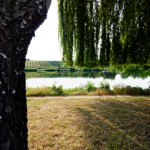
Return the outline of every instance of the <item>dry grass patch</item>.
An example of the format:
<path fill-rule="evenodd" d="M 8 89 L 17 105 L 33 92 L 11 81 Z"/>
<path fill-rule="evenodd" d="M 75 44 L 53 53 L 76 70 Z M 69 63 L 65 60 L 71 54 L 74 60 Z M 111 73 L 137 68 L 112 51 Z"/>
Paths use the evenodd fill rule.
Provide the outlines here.
<path fill-rule="evenodd" d="M 29 150 L 149 150 L 150 148 L 150 97 L 101 97 L 99 98 L 84 98 L 78 99 L 74 98 L 70 99 L 61 98 L 57 99 L 46 99 L 28 100 L 28 117 L 29 139 L 28 137 L 29 145 Z"/>

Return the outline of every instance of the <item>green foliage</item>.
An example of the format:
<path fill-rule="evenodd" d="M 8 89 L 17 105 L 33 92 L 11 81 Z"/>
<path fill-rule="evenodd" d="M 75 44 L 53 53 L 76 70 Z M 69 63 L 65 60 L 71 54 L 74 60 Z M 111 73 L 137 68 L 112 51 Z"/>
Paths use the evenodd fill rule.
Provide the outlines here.
<path fill-rule="evenodd" d="M 100 84 L 99 88 L 102 89 L 106 90 L 110 90 L 110 86 L 108 82 L 104 81 L 102 82 L 100 82 Z"/>
<path fill-rule="evenodd" d="M 62 95 L 64 93 L 62 85 L 57 87 L 55 86 L 57 85 L 53 84 L 52 89 L 52 90 L 55 94 L 56 95 Z"/>
<path fill-rule="evenodd" d="M 143 67 L 136 65 L 129 65 L 124 69 L 123 70 L 122 76 L 123 75 L 127 77 L 131 76 L 135 78 L 136 77 L 140 77 L 144 79 L 145 78 L 149 76 L 150 76 L 150 69 L 148 68 Z"/>
<path fill-rule="evenodd" d="M 61 45 L 63 49 L 63 61 L 68 65 L 73 65 L 73 49 L 75 52 L 76 58 L 74 62 L 77 66 L 83 66 L 92 67 L 96 66 L 98 62 L 97 59 L 97 52 L 99 32 L 99 19 L 98 21 L 99 15 L 99 4 L 97 0 L 58 0 L 58 4 L 59 22 L 59 34 Z M 93 4 L 94 1 L 94 6 Z"/>
<path fill-rule="evenodd" d="M 90 83 L 86 84 L 86 86 L 73 88 L 69 89 L 63 89 L 63 87 L 62 86 L 56 87 L 54 84 L 52 87 L 34 88 L 27 88 L 26 96 L 59 96 L 66 95 L 64 96 L 75 95 L 94 95 L 92 96 L 101 95 L 146 95 L 150 96 L 150 88 L 144 89 L 140 88 L 140 87 L 122 86 L 118 85 L 113 88 L 112 90 L 107 87 L 109 86 L 103 86 L 103 88 L 98 88 L 94 87 L 94 84 Z"/>
<path fill-rule="evenodd" d="M 150 1 L 146 0 L 108 0 L 110 1 L 102 0 L 101 1 L 95 0 L 58 0 L 59 27 L 59 35 L 61 43 L 63 50 L 63 60 L 66 64 L 70 65 L 85 66 L 90 68 L 98 65 L 98 64 L 102 67 L 113 65 L 124 64 L 137 64 L 141 65 L 150 63 L 150 6 Z"/>
<path fill-rule="evenodd" d="M 88 92 L 90 92 L 96 90 L 96 88 L 92 82 L 88 81 L 84 86 L 85 90 Z"/>
<path fill-rule="evenodd" d="M 137 87 L 125 86 L 121 85 L 123 86 L 119 85 L 116 85 L 118 86 L 114 86 L 113 90 L 114 94 L 125 95 L 150 95 L 150 88 L 146 89 L 142 89 L 141 87 Z"/>

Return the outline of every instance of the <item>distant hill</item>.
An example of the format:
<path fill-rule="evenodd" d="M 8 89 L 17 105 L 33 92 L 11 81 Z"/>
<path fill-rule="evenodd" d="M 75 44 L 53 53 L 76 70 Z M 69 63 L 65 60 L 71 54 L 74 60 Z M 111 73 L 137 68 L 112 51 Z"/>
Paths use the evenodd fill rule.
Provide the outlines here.
<path fill-rule="evenodd" d="M 62 61 L 36 61 L 26 60 L 26 65 L 25 63 L 26 67 L 42 67 L 55 66 L 60 66 L 61 62 Z"/>

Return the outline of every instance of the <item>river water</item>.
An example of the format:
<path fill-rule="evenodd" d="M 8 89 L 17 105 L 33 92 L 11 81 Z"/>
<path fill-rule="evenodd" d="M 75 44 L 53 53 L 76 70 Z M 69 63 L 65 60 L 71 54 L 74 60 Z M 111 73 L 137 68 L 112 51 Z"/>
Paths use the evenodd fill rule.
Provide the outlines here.
<path fill-rule="evenodd" d="M 26 76 L 26 87 L 29 88 L 34 88 L 38 87 L 51 86 L 54 84 L 56 84 L 56 86 L 62 85 L 64 89 L 77 87 L 85 85 L 88 81 L 92 82 L 96 86 L 98 87 L 101 81 L 105 81 L 109 83 L 111 88 L 113 88 L 113 86 L 120 85 L 135 87 L 141 87 L 144 89 L 149 87 L 150 85 L 150 76 L 138 77 L 137 75 L 131 76 L 125 76 L 125 75 L 108 72 L 94 73 L 73 73 L 67 72 L 61 73 L 59 72 L 51 73 L 46 72 L 48 73 L 27 73 Z"/>

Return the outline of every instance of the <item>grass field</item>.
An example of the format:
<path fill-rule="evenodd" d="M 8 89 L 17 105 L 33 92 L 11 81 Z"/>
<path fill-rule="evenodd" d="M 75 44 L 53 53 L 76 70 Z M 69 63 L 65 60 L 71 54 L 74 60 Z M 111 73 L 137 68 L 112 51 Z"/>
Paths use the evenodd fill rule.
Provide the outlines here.
<path fill-rule="evenodd" d="M 28 132 L 29 150 L 149 150 L 150 148 L 150 97 L 101 97 L 99 98 L 74 98 L 70 99 L 66 98 L 44 99 L 40 98 L 36 99 L 28 99 Z"/>
<path fill-rule="evenodd" d="M 25 67 L 42 67 L 53 66 L 57 67 L 60 66 L 61 62 L 59 61 L 35 61 L 27 60 L 25 65 L 27 66 Z"/>

